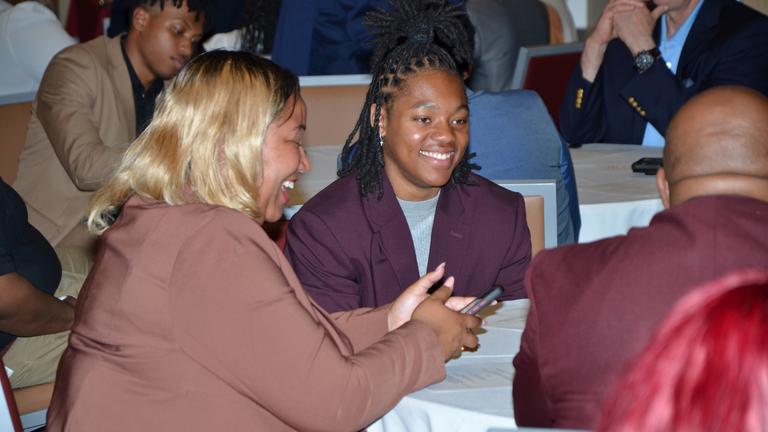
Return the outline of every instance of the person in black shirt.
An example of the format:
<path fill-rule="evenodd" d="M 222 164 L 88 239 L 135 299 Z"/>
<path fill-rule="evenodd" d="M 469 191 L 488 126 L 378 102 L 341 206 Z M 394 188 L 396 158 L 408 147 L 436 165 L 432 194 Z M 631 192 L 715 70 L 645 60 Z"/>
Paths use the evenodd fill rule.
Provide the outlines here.
<path fill-rule="evenodd" d="M 17 336 L 37 336 L 65 331 L 71 327 L 74 316 L 74 300 L 70 297 L 62 301 L 53 296 L 61 279 L 62 271 L 60 263 L 54 250 L 41 234 L 27 220 L 27 213 L 24 203 L 18 194 L 0 178 L 0 349 L 5 350 Z"/>

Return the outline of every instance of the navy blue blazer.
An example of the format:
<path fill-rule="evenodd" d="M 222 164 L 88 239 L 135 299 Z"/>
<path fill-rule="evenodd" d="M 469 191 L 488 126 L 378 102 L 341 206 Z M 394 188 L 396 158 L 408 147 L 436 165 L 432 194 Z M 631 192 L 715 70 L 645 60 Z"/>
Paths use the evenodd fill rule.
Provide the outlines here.
<path fill-rule="evenodd" d="M 360 74 L 369 72 L 368 62 L 373 51 L 369 43 L 372 38 L 363 24 L 364 15 L 373 9 L 386 7 L 388 3 L 384 0 L 283 0 L 277 25 L 272 54 L 273 61 L 299 75 Z"/>
<path fill-rule="evenodd" d="M 672 117 L 687 100 L 703 90 L 720 85 L 745 85 L 768 95 L 768 17 L 734 0 L 703 0 L 703 4 L 687 38 L 680 58 L 676 74 L 672 73 L 661 59 L 642 75 L 634 71 L 632 54 L 621 40 L 617 39 L 608 44 L 603 63 L 593 84 L 583 79 L 580 65 L 574 72 L 560 110 L 560 128 L 566 140 L 573 145 L 598 142 L 640 144 L 648 121 L 664 136 Z M 658 44 L 661 26 L 659 21 L 654 30 L 654 38 Z"/>
<path fill-rule="evenodd" d="M 384 174 L 384 196 L 379 200 L 376 193 L 361 199 L 354 174 L 336 181 L 308 201 L 289 223 L 285 253 L 303 286 L 316 302 L 328 312 L 383 305 L 392 301 L 420 276 L 411 235 L 404 215 L 388 180 Z M 446 276 L 455 276 L 454 295 L 478 296 L 497 283 L 505 287 L 501 300 L 525 298 L 523 278 L 531 257 L 530 234 L 526 223 L 524 202 L 521 195 L 507 190 L 482 177 L 472 174 L 467 185 L 446 186 L 441 189 L 433 225 L 428 268 L 433 269 L 442 262 L 446 262 Z"/>

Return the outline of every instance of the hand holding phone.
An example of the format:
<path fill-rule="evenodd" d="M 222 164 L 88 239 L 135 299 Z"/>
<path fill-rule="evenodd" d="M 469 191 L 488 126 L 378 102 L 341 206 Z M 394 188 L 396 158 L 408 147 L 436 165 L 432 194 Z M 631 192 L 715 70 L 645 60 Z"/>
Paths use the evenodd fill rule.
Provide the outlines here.
<path fill-rule="evenodd" d="M 499 285 L 496 285 L 486 292 L 481 296 L 477 298 L 470 303 L 460 311 L 461 313 L 475 315 L 479 312 L 484 308 L 489 305 L 500 296 L 503 292 L 503 287 Z"/>

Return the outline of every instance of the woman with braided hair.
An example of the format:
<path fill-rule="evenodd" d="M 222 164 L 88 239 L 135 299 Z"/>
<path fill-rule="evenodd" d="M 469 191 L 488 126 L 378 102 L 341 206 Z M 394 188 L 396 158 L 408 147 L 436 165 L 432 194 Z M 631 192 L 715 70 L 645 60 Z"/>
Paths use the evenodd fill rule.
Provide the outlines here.
<path fill-rule="evenodd" d="M 503 299 L 524 298 L 523 277 L 532 253 L 522 197 L 473 173 L 468 152 L 469 113 L 462 79 L 472 58 L 473 48 L 464 23 L 467 15 L 458 7 L 434 0 L 392 0 L 392 12 L 377 11 L 369 15 L 367 23 L 376 38 L 372 67 L 372 79 L 362 111 L 343 149 L 341 178 L 310 200 L 290 221 L 285 252 L 305 288 L 327 312 L 386 304 L 396 298 L 410 283 L 441 262 L 446 262 L 446 274 L 456 276 L 455 295 L 478 295 L 495 285 L 504 286 Z"/>

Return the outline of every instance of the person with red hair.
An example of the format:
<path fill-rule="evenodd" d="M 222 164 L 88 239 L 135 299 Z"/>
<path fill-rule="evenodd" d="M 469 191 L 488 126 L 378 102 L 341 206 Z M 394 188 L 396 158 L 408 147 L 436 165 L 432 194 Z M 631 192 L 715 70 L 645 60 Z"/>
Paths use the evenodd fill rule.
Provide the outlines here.
<path fill-rule="evenodd" d="M 768 270 L 746 270 L 732 273 L 703 286 L 681 299 L 660 326 L 648 345 L 614 390 L 614 396 L 608 399 L 598 431 L 740 431 L 747 432 L 768 431 L 768 351 Z"/>

